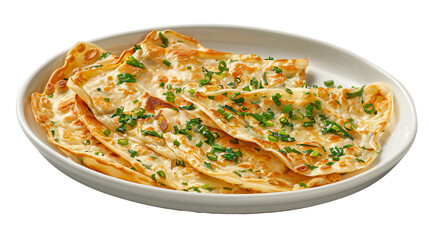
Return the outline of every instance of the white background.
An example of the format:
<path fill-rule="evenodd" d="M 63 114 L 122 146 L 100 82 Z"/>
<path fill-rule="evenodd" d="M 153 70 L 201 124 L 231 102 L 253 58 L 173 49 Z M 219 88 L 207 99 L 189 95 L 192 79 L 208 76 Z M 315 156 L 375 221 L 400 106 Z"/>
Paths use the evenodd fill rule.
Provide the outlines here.
<path fill-rule="evenodd" d="M 429 45 L 428 28 L 429 18 L 424 1 L 287 1 L 209 1 L 161 0 L 150 3 L 142 1 L 109 1 L 93 2 L 88 0 L 67 2 L 53 1 L 10 1 L 2 4 L 0 17 L 1 31 L 1 101 L 0 214 L 0 239 L 130 239 L 134 238 L 157 239 L 203 238 L 214 239 L 268 239 L 272 238 L 289 239 L 305 238 L 330 239 L 422 239 L 427 237 L 429 206 L 427 171 L 429 167 L 428 142 L 423 140 L 429 133 L 426 121 L 428 116 L 428 65 Z M 420 123 L 416 140 L 410 151 L 391 172 L 375 184 L 353 195 L 328 203 L 303 209 L 276 213 L 241 215 L 204 214 L 171 210 L 148 206 L 113 197 L 89 188 L 71 179 L 50 165 L 37 151 L 25 137 L 18 124 L 15 116 L 15 102 L 18 90 L 29 76 L 42 64 L 56 54 L 70 47 L 77 41 L 87 41 L 109 35 L 141 29 L 178 24 L 230 24 L 258 27 L 293 33 L 321 40 L 349 50 L 367 59 L 391 74 L 404 84 L 414 98 Z"/>

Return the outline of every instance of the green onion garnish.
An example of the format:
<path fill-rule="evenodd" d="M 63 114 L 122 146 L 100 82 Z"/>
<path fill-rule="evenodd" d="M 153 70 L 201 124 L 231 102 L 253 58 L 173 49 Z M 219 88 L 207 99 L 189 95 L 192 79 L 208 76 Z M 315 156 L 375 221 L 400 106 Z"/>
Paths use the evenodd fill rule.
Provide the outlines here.
<path fill-rule="evenodd" d="M 201 87 L 207 84 L 211 81 L 212 77 L 212 74 L 208 73 L 206 73 L 204 77 L 204 79 L 200 80 L 200 84 L 199 86 Z"/>
<path fill-rule="evenodd" d="M 264 72 L 263 75 L 263 80 L 265 85 L 269 85 L 268 84 L 266 77 L 267 72 Z"/>
<path fill-rule="evenodd" d="M 315 169 L 319 167 L 317 166 L 313 166 L 306 163 L 303 163 L 308 167 L 309 167 L 310 170 L 314 170 Z"/>
<path fill-rule="evenodd" d="M 176 140 L 174 140 L 173 144 L 177 147 L 181 146 L 180 145 L 180 142 Z"/>
<path fill-rule="evenodd" d="M 142 49 L 141 46 L 137 45 L 134 45 L 133 51 L 135 52 L 140 49 Z"/>
<path fill-rule="evenodd" d="M 134 158 L 136 156 L 138 156 L 138 152 L 134 150 L 130 149 L 127 151 L 129 152 L 131 157 Z"/>
<path fill-rule="evenodd" d="M 111 133 L 112 132 L 108 129 L 107 129 L 103 131 L 104 135 L 108 137 Z"/>
<path fill-rule="evenodd" d="M 204 165 L 211 170 L 214 170 L 211 164 L 211 163 L 204 161 Z"/>
<path fill-rule="evenodd" d="M 126 61 L 126 63 L 132 66 L 138 67 L 144 70 L 147 68 L 140 62 L 132 56 L 130 56 Z"/>
<path fill-rule="evenodd" d="M 158 133 L 152 130 L 146 130 L 140 129 L 141 133 L 145 135 L 149 135 L 154 136 L 159 138 L 163 138 L 163 136 L 158 134 Z"/>
<path fill-rule="evenodd" d="M 282 73 L 282 69 L 276 66 L 274 66 L 274 67 L 269 70 L 271 70 L 276 72 L 277 73 Z"/>
<path fill-rule="evenodd" d="M 332 80 L 326 80 L 328 81 L 324 81 L 324 85 L 327 87 L 330 87 L 334 85 L 334 81 Z"/>
<path fill-rule="evenodd" d="M 375 110 L 375 108 L 373 104 L 369 103 L 368 103 L 364 105 L 363 104 L 364 111 L 368 114 L 372 114 Z"/>
<path fill-rule="evenodd" d="M 315 102 L 315 106 L 317 110 L 321 110 L 321 101 L 317 100 Z"/>
<path fill-rule="evenodd" d="M 301 183 L 298 183 L 301 187 L 308 188 L 308 187 L 305 183 L 299 182 Z"/>
<path fill-rule="evenodd" d="M 161 171 L 157 171 L 157 174 L 161 177 L 165 179 L 166 179 L 166 176 L 164 172 L 160 170 Z"/>
<path fill-rule="evenodd" d="M 166 100 L 169 102 L 174 103 L 175 101 L 175 96 L 173 92 L 167 92 L 162 95 L 166 94 L 164 95 L 166 95 Z"/>
<path fill-rule="evenodd" d="M 126 139 L 118 139 L 117 143 L 120 145 L 128 145 L 129 141 Z"/>
<path fill-rule="evenodd" d="M 163 44 L 162 48 L 163 46 L 164 48 L 168 47 L 169 43 L 169 42 L 168 38 L 164 36 L 160 31 L 158 34 Z"/>
<path fill-rule="evenodd" d="M 165 82 L 161 82 L 159 86 L 162 87 L 166 86 L 165 85 Z"/>
<path fill-rule="evenodd" d="M 207 152 L 206 155 L 208 159 L 213 161 L 217 161 L 218 157 L 218 156 L 211 152 Z"/>
<path fill-rule="evenodd" d="M 109 52 L 105 52 L 102 54 L 101 55 L 99 59 L 100 60 L 102 60 L 106 58 L 112 54 Z"/>
<path fill-rule="evenodd" d="M 199 140 L 199 142 L 195 145 L 198 147 L 202 147 L 203 143 L 203 141 Z"/>
<path fill-rule="evenodd" d="M 119 82 L 118 80 L 117 85 L 119 85 L 126 82 L 129 83 L 135 83 L 136 80 L 132 74 L 128 73 L 121 73 L 123 74 L 119 74 L 117 75 Z"/>
<path fill-rule="evenodd" d="M 236 171 L 233 171 L 233 173 L 240 177 L 242 177 L 242 175 Z"/>
<path fill-rule="evenodd" d="M 347 97 L 347 99 L 353 98 L 358 96 L 362 96 L 363 92 L 365 86 L 362 86 L 361 89 L 355 92 L 351 93 L 347 92 L 349 93 L 346 93 Z"/>
<path fill-rule="evenodd" d="M 279 105 L 280 107 L 281 103 L 279 100 L 281 97 L 282 96 L 278 93 L 275 94 L 271 96 L 273 97 L 271 97 L 274 102 L 278 107 Z"/>
<path fill-rule="evenodd" d="M 190 89 L 189 91 L 188 89 L 188 93 L 192 95 L 195 94 L 196 91 L 194 89 Z"/>
<path fill-rule="evenodd" d="M 163 62 L 165 65 L 169 67 L 171 64 L 172 63 L 167 60 L 165 59 L 164 58 Z"/>
<path fill-rule="evenodd" d="M 291 89 L 287 88 L 284 90 L 288 93 L 292 95 L 293 93 L 293 91 Z"/>
<path fill-rule="evenodd" d="M 278 138 L 272 135 L 268 135 L 268 139 L 270 142 L 274 142 L 274 143 L 278 142 Z"/>

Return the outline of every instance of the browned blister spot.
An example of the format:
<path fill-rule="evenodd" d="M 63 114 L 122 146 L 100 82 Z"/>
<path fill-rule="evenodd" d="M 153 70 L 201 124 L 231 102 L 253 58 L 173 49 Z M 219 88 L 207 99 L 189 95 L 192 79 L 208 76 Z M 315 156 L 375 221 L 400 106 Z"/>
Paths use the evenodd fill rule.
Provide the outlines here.
<path fill-rule="evenodd" d="M 58 82 L 58 86 L 63 89 L 66 88 L 67 88 L 67 80 L 63 80 L 65 79 L 61 80 Z"/>
<path fill-rule="evenodd" d="M 324 165 L 319 168 L 322 170 L 324 170 L 332 168 L 332 167 L 328 165 Z"/>
<path fill-rule="evenodd" d="M 82 52 L 83 52 L 86 48 L 85 44 L 82 43 L 77 46 L 77 51 L 81 53 Z"/>
<path fill-rule="evenodd" d="M 85 54 L 85 55 L 84 59 L 86 60 L 90 60 L 94 58 L 99 54 L 99 50 L 97 49 L 92 49 L 88 50 Z"/>
<path fill-rule="evenodd" d="M 153 111 L 162 108 L 173 108 L 176 106 L 172 104 L 164 101 L 158 98 L 152 97 L 153 96 L 148 96 L 147 99 L 146 104 L 144 108 L 146 109 L 144 110 Z"/>
<path fill-rule="evenodd" d="M 57 110 L 61 112 L 69 111 L 74 105 L 75 104 L 74 97 L 75 96 L 69 96 L 60 100 L 57 107 Z"/>
<path fill-rule="evenodd" d="M 297 167 L 296 170 L 301 172 L 305 172 L 309 170 L 309 167 L 305 165 L 304 165 Z"/>
<path fill-rule="evenodd" d="M 335 142 L 337 142 L 341 140 L 341 137 L 337 136 L 339 135 L 332 134 L 332 135 L 328 137 L 328 141 Z"/>
<path fill-rule="evenodd" d="M 157 114 L 159 115 L 155 116 L 155 120 L 159 121 L 158 122 L 159 126 L 163 132 L 166 132 L 169 128 L 169 127 L 168 123 L 166 119 L 162 114 Z"/>

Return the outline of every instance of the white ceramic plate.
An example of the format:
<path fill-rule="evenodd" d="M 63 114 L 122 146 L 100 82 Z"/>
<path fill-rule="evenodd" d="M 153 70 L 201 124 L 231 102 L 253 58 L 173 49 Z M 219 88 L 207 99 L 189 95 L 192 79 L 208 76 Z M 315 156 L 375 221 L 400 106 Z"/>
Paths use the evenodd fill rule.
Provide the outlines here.
<path fill-rule="evenodd" d="M 202 212 L 231 213 L 246 213 L 280 211 L 306 207 L 326 202 L 346 196 L 367 187 L 382 177 L 396 165 L 411 147 L 417 131 L 417 119 L 414 104 L 409 94 L 402 84 L 385 72 L 367 61 L 343 49 L 312 39 L 285 33 L 250 28 L 219 26 L 178 26 L 174 27 L 159 27 L 158 30 L 171 29 L 196 39 L 203 45 L 213 49 L 235 53 L 253 53 L 265 57 L 271 56 L 275 58 L 308 58 L 310 63 L 308 81 L 310 86 L 314 84 L 322 86 L 323 81 L 333 79 L 337 85 L 342 85 L 346 87 L 359 86 L 373 82 L 385 82 L 392 88 L 394 95 L 394 122 L 383 137 L 381 155 L 367 170 L 358 174 L 354 173 L 346 174 L 343 181 L 325 186 L 292 192 L 258 194 L 248 195 L 226 195 L 204 194 L 189 192 L 182 192 L 140 185 L 118 179 L 98 173 L 78 164 L 66 157 L 56 148 L 47 141 L 44 131 L 35 121 L 31 112 L 30 99 L 30 94 L 36 91 L 41 92 L 53 71 L 63 64 L 65 52 L 58 55 L 40 67 L 29 80 L 25 83 L 18 96 L 17 103 L 17 113 L 20 124 L 28 138 L 45 158 L 57 168 L 70 177 L 97 190 L 126 199 L 142 203 L 161 207 Z M 117 53 L 141 41 L 152 29 L 117 35 L 97 40 L 92 42 L 108 50 Z"/>

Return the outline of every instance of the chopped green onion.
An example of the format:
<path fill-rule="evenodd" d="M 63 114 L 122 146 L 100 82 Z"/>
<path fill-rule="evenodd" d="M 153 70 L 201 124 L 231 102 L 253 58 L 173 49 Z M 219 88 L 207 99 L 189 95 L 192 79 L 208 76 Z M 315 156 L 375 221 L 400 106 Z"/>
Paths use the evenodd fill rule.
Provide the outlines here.
<path fill-rule="evenodd" d="M 303 127 L 312 127 L 313 126 L 313 122 L 304 122 Z"/>
<path fill-rule="evenodd" d="M 204 79 L 200 80 L 200 84 L 199 86 L 201 87 L 207 84 L 211 81 L 212 77 L 212 74 L 208 73 L 206 73 L 204 77 Z"/>
<path fill-rule="evenodd" d="M 118 139 L 117 143 L 120 145 L 128 145 L 129 141 L 126 139 Z"/>
<path fill-rule="evenodd" d="M 196 91 L 194 89 L 190 89 L 189 91 L 188 89 L 188 93 L 192 95 L 195 94 Z"/>
<path fill-rule="evenodd" d="M 89 145 L 90 144 L 90 140 L 87 139 L 83 141 L 84 146 L 85 145 Z"/>
<path fill-rule="evenodd" d="M 202 188 L 209 191 L 213 191 L 215 189 L 213 187 L 209 187 L 209 184 L 207 183 L 201 186 L 201 188 Z"/>
<path fill-rule="evenodd" d="M 347 97 L 347 99 L 353 98 L 358 96 L 362 96 L 363 95 L 363 91 L 365 86 L 362 86 L 361 89 L 355 92 L 351 93 L 347 92 L 349 93 L 346 93 Z"/>
<path fill-rule="evenodd" d="M 149 135 L 154 136 L 159 138 L 163 138 L 163 136 L 158 134 L 158 133 L 152 130 L 146 130 L 140 129 L 141 133 L 145 135 Z"/>
<path fill-rule="evenodd" d="M 163 46 L 164 48 L 168 47 L 169 43 L 169 42 L 168 38 L 164 36 L 160 31 L 158 34 L 161 40 L 161 42 L 165 45 Z"/>
<path fill-rule="evenodd" d="M 181 146 L 180 145 L 180 142 L 176 140 L 174 140 L 173 144 L 177 147 Z"/>
<path fill-rule="evenodd" d="M 301 187 L 308 188 L 308 187 L 305 183 L 299 182 L 301 183 L 298 183 Z"/>
<path fill-rule="evenodd" d="M 211 163 L 204 161 L 204 165 L 211 170 L 215 170 L 214 169 L 211 164 Z"/>
<path fill-rule="evenodd" d="M 140 49 L 142 49 L 141 46 L 137 45 L 134 45 L 133 51 L 135 52 Z"/>
<path fill-rule="evenodd" d="M 159 86 L 162 87 L 164 87 L 166 83 L 165 82 L 161 82 Z"/>
<path fill-rule="evenodd" d="M 166 100 L 169 102 L 174 103 L 175 101 L 175 96 L 173 92 L 167 92 L 163 94 L 167 95 L 166 96 Z"/>
<path fill-rule="evenodd" d="M 119 74 L 117 75 L 119 82 L 118 80 L 117 85 L 119 85 L 126 82 L 129 83 L 135 83 L 136 80 L 132 74 L 128 73 L 121 73 L 123 74 Z"/>
<path fill-rule="evenodd" d="M 236 92 L 229 98 L 232 100 L 234 100 L 235 97 L 241 94 L 239 93 L 241 92 Z"/>
<path fill-rule="evenodd" d="M 271 97 L 274 102 L 278 107 L 279 105 L 280 107 L 281 103 L 279 100 L 281 97 L 282 96 L 278 93 L 275 94 L 271 96 L 273 97 Z"/>
<path fill-rule="evenodd" d="M 375 109 L 374 105 L 370 103 L 368 103 L 364 105 L 363 106 L 365 113 L 370 114 L 374 113 Z"/>
<path fill-rule="evenodd" d="M 278 138 L 277 137 L 272 135 L 268 135 L 268 139 L 270 142 L 274 142 L 274 143 L 278 142 Z"/>
<path fill-rule="evenodd" d="M 311 157 L 315 157 L 319 156 L 319 152 L 317 151 L 312 151 L 310 154 Z"/>
<path fill-rule="evenodd" d="M 282 69 L 276 66 L 274 66 L 274 67 L 269 70 L 271 70 L 276 72 L 277 73 L 282 73 Z"/>
<path fill-rule="evenodd" d="M 199 142 L 195 145 L 200 148 L 201 146 L 202 148 L 203 142 L 204 141 L 199 140 Z"/>
<path fill-rule="evenodd" d="M 324 85 L 327 87 L 330 87 L 334 85 L 334 81 L 332 80 L 326 80 L 328 81 L 324 81 Z"/>
<path fill-rule="evenodd" d="M 140 62 L 132 56 L 130 56 L 126 61 L 126 63 L 132 66 L 138 67 L 144 70 L 147 68 Z"/>
<path fill-rule="evenodd" d="M 96 90 L 100 92 L 101 90 L 102 92 L 101 88 L 97 88 Z"/>
<path fill-rule="evenodd" d="M 163 178 L 166 179 L 166 177 L 165 173 L 161 170 L 156 172 L 158 173 L 157 174 Z"/>
<path fill-rule="evenodd" d="M 171 64 L 172 63 L 167 60 L 165 58 L 163 61 L 163 65 L 164 64 L 169 67 Z"/>
<path fill-rule="evenodd" d="M 356 157 L 356 161 L 359 162 L 365 163 L 366 162 L 361 159 L 357 158 Z"/>
<path fill-rule="evenodd" d="M 109 52 L 105 52 L 102 54 L 101 55 L 99 59 L 100 60 L 102 60 L 106 58 L 112 54 Z"/>
<path fill-rule="evenodd" d="M 220 72 L 222 72 L 226 70 L 226 65 L 225 61 L 221 60 L 218 65 L 218 68 Z"/>
<path fill-rule="evenodd" d="M 133 157 L 138 156 L 138 152 L 134 150 L 130 149 L 127 151 L 130 153 L 130 157 L 135 158 Z"/>
<path fill-rule="evenodd" d="M 186 110 L 193 110 L 197 108 L 191 103 L 191 105 L 187 106 L 180 106 L 181 109 Z"/>
<path fill-rule="evenodd" d="M 243 88 L 243 91 L 251 91 L 250 86 L 251 85 L 247 85 L 247 86 Z"/>
<path fill-rule="evenodd" d="M 218 156 L 211 152 L 207 152 L 206 155 L 208 159 L 213 161 L 217 161 L 218 157 Z"/>
<path fill-rule="evenodd" d="M 288 104 L 284 106 L 283 105 L 282 112 L 283 113 L 288 113 L 292 111 L 293 110 L 292 105 L 293 104 Z"/>
<path fill-rule="evenodd" d="M 321 110 L 321 101 L 317 100 L 315 102 L 315 106 L 317 110 Z"/>
<path fill-rule="evenodd" d="M 134 99 L 136 100 L 133 100 L 133 104 L 135 104 L 140 101 L 138 99 Z"/>
<path fill-rule="evenodd" d="M 264 72 L 263 75 L 263 80 L 265 85 L 269 85 L 268 84 L 266 77 L 267 72 Z"/>
<path fill-rule="evenodd" d="M 107 129 L 103 131 L 104 135 L 108 137 L 111 133 L 112 132 L 108 129 Z"/>
<path fill-rule="evenodd" d="M 310 170 L 314 170 L 315 169 L 319 167 L 317 166 L 313 166 L 306 163 L 303 163 L 308 167 L 309 167 Z"/>
<path fill-rule="evenodd" d="M 108 98 L 104 98 L 104 99 L 105 102 L 109 102 L 111 100 Z"/>
<path fill-rule="evenodd" d="M 242 177 L 242 175 L 236 171 L 233 171 L 233 173 L 240 177 Z"/>

